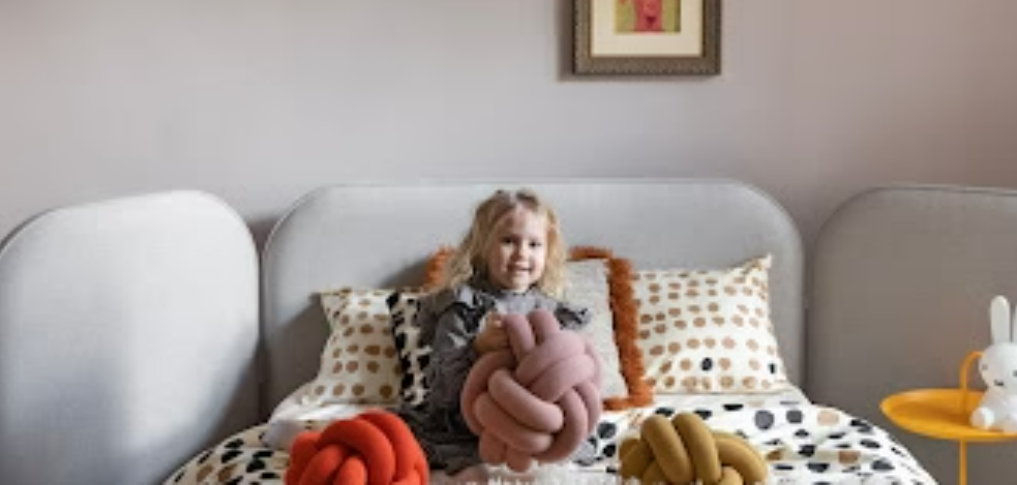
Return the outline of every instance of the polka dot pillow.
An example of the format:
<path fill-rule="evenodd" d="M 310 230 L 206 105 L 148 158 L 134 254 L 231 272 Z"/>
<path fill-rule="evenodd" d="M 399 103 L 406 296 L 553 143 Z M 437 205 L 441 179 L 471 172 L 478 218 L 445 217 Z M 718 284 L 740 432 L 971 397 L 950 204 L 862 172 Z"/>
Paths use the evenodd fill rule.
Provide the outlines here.
<path fill-rule="evenodd" d="M 331 329 L 331 334 L 321 355 L 320 366 L 317 376 L 300 399 L 303 404 L 317 405 L 339 403 L 374 404 L 393 404 L 399 401 L 399 382 L 402 374 L 390 328 L 390 319 L 386 300 L 392 290 L 366 290 L 343 288 L 335 291 L 322 293 L 319 297 Z"/>
<path fill-rule="evenodd" d="M 638 271 L 634 276 L 633 291 L 638 311 L 638 341 L 646 370 L 645 377 L 657 393 L 752 393 L 774 391 L 789 387 L 770 317 L 768 274 L 773 259 L 767 256 L 751 260 L 735 268 L 706 270 L 660 270 Z"/>

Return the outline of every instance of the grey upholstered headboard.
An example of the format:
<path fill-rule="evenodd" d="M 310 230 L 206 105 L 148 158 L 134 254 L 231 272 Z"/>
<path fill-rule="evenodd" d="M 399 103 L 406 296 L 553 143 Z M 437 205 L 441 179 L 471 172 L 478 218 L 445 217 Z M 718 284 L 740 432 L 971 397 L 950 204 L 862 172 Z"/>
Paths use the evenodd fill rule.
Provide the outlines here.
<path fill-rule="evenodd" d="M 258 335 L 258 268 L 253 239 L 238 215 L 218 199 L 198 192 L 174 192 L 125 198 L 50 211 L 27 222 L 0 244 L 0 482 L 7 484 L 159 484 L 197 451 L 240 429 L 255 424 L 258 417 L 255 366 Z"/>
<path fill-rule="evenodd" d="M 840 207 L 823 228 L 816 248 L 809 320 L 808 345 L 810 355 L 806 389 L 815 401 L 836 405 L 885 426 L 902 440 L 935 477 L 957 477 L 955 444 L 917 437 L 890 424 L 877 409 L 881 400 L 889 394 L 915 388 L 958 387 L 960 364 L 968 352 L 982 349 L 990 343 L 988 308 L 992 295 L 1003 294 L 1013 303 L 1017 298 L 1017 191 L 947 187 L 912 186 L 876 189 L 858 195 Z M 1013 475 L 1012 460 L 1017 444 L 982 446 L 971 452 L 970 483 L 1000 483 L 1000 477 Z M 981 387 L 980 379 L 973 374 L 972 385 Z"/>
<path fill-rule="evenodd" d="M 765 193 L 735 181 L 671 180 L 667 181 L 589 181 L 570 183 L 443 184 L 395 186 L 340 186 L 321 189 L 303 198 L 276 226 L 267 242 L 263 262 L 263 330 L 268 362 L 265 402 L 273 405 L 315 374 L 326 334 L 324 318 L 313 296 L 318 291 L 347 285 L 375 288 L 420 284 L 425 258 L 440 245 L 457 243 L 469 224 L 474 205 L 498 188 L 531 187 L 548 199 L 560 215 L 567 244 L 608 246 L 619 256 L 630 258 L 636 268 L 717 267 L 732 265 L 768 252 L 776 256 L 771 287 L 774 320 L 791 379 L 801 383 L 803 369 L 803 258 L 799 236 L 787 213 Z"/>

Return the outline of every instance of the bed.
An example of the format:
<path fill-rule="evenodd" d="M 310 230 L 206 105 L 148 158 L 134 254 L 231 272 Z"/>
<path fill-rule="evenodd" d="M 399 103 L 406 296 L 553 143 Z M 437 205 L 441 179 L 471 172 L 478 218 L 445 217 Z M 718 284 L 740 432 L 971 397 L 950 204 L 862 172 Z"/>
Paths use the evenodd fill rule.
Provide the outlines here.
<path fill-rule="evenodd" d="M 196 253 L 179 255 L 200 261 L 192 264 L 193 279 L 226 270 L 232 276 L 184 295 L 192 300 L 170 298 L 173 305 L 212 300 L 226 309 L 213 317 L 249 326 L 243 337 L 211 327 L 206 316 L 201 326 L 186 324 L 178 345 L 191 345 L 197 339 L 230 351 L 231 357 L 213 370 L 234 377 L 206 409 L 186 410 L 188 441 L 195 449 L 181 457 L 180 447 L 155 462 L 137 466 L 136 475 L 117 474 L 104 468 L 129 456 L 97 455 L 106 462 L 85 466 L 101 479 L 86 483 L 280 483 L 290 457 L 266 442 L 270 427 L 264 423 L 287 401 L 303 403 L 303 427 L 314 428 L 341 417 L 389 404 L 364 400 L 318 403 L 305 395 L 322 376 L 323 349 L 335 337 L 318 296 L 345 287 L 380 291 L 419 286 L 426 277 L 427 258 L 441 245 L 455 243 L 467 225 L 473 205 L 499 187 L 527 185 L 550 200 L 563 222 L 568 244 L 607 248 L 614 258 L 626 258 L 644 283 L 652 272 L 661 278 L 731 272 L 764 257 L 766 278 L 757 299 L 767 304 L 758 327 L 774 343 L 764 346 L 773 360 L 756 371 L 775 377 L 754 379 L 749 390 L 740 380 L 732 387 L 705 389 L 693 379 L 688 385 L 666 372 L 653 378 L 654 401 L 605 413 L 593 439 L 598 459 L 585 465 L 544 467 L 529 478 L 579 477 L 598 483 L 613 483 L 618 440 L 651 414 L 696 411 L 710 427 L 742 435 L 768 460 L 772 483 L 841 483 L 877 479 L 874 483 L 935 483 L 907 450 L 876 424 L 828 406 L 811 402 L 799 387 L 806 379 L 803 253 L 799 236 L 787 213 L 763 191 L 732 180 L 586 181 L 576 183 L 420 184 L 406 186 L 330 186 L 304 196 L 276 224 L 261 253 L 260 278 L 250 275 L 250 242 L 229 234 L 239 251 L 217 249 L 240 269 L 193 268 L 219 259 L 219 254 L 188 245 Z M 0 253 L 0 315 L 4 330 L 0 336 L 16 337 L 30 331 L 5 321 L 23 320 L 25 309 L 3 307 L 25 294 L 8 289 L 19 285 L 29 265 L 8 255 L 22 250 L 17 238 Z M 167 378 L 182 394 L 205 399 L 224 385 L 178 368 Z M 0 435 L 4 450 L 23 439 L 7 429 L 27 432 L 5 404 Z M 11 459 L 0 462 L 5 476 L 16 476 L 15 482 L 34 482 L 40 471 Z M 640 320 L 640 353 L 652 361 L 656 321 Z M 504 469 L 467 470 L 465 475 L 438 475 L 434 481 L 503 478 Z M 248 293 L 230 296 L 226 288 L 260 283 L 260 322 L 249 318 L 258 308 Z M 117 383 L 132 360 L 98 370 L 95 378 Z M 19 357 L 43 361 L 43 357 L 4 347 L 5 364 Z M 92 268 L 88 276 L 103 280 L 120 277 Z M 142 233 L 155 214 L 151 206 L 136 230 Z M 143 423 L 146 430 L 166 433 L 166 425 Z M 69 483 L 54 471 L 44 483 Z M 119 433 L 106 419 L 105 427 L 87 431 Z M 223 224 L 236 228 L 237 219 L 222 214 Z M 194 226 L 166 238 L 194 235 Z M 644 288 L 638 307 L 650 307 Z M 47 444 L 27 440 L 40 454 Z M 249 407 L 250 402 L 260 403 L 254 418 Z M 46 293 L 36 281 L 28 289 Z M 113 286 L 138 290 L 131 282 Z M 97 453 L 74 449 L 77 457 Z M 659 362 L 646 367 L 662 373 Z M 314 404 L 328 411 L 314 415 Z M 252 397 L 252 378 L 259 396 Z"/>
<path fill-rule="evenodd" d="M 837 403 L 853 412 L 873 416 L 874 423 L 893 427 L 877 408 L 880 400 L 891 394 L 919 388 L 947 388 L 959 386 L 958 369 L 968 352 L 984 350 L 991 342 L 988 308 L 992 296 L 1004 295 L 1012 302 L 1017 294 L 1017 259 L 1013 258 L 1017 240 L 1017 192 L 1006 189 L 951 186 L 907 185 L 869 189 L 847 200 L 826 223 L 817 242 L 812 273 L 810 327 L 809 348 L 827 359 L 812 359 L 807 387 L 812 398 Z M 998 483 L 1015 472 L 1013 461 L 1017 445 L 1012 442 L 969 446 L 968 483 Z M 919 458 L 933 475 L 952 482 L 959 475 L 957 443 L 900 431 L 899 438 Z M 985 388 L 977 372 L 970 373 L 972 388 Z M 855 361 L 854 356 L 865 354 L 870 358 Z"/>

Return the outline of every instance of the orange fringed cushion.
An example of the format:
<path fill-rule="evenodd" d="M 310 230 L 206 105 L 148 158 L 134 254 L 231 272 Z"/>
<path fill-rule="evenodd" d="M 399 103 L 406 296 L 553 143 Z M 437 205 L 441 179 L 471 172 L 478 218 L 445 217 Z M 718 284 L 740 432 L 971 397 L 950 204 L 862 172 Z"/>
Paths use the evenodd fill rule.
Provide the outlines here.
<path fill-rule="evenodd" d="M 631 264 L 627 259 L 615 257 L 611 251 L 603 248 L 587 246 L 579 246 L 572 249 L 569 260 L 603 259 L 607 261 L 609 271 L 610 305 L 613 316 L 615 342 L 618 349 L 622 372 L 628 391 L 628 396 L 623 398 L 607 398 L 603 406 L 608 410 L 619 410 L 650 405 L 653 401 L 653 388 L 644 380 L 645 368 L 641 352 L 638 346 L 638 311 L 633 294 L 632 286 L 633 272 Z"/>
<path fill-rule="evenodd" d="M 443 282 L 446 269 L 449 260 L 455 251 L 455 248 L 450 246 L 440 246 L 428 259 L 425 270 L 425 275 L 423 287 L 425 290 L 430 291 L 437 289 Z"/>
<path fill-rule="evenodd" d="M 410 430 L 400 418 L 388 412 L 371 411 L 352 418 L 335 422 L 320 432 L 309 431 L 299 434 L 291 448 L 291 461 L 285 476 L 285 485 L 322 485 L 366 483 L 372 485 L 422 485 L 428 483 L 429 471 L 423 451 Z"/>
<path fill-rule="evenodd" d="M 627 396 L 611 397 L 605 398 L 603 403 L 604 409 L 613 411 L 650 405 L 653 401 L 653 387 L 645 381 L 645 368 L 642 355 L 638 345 L 638 309 L 636 305 L 632 287 L 633 271 L 631 264 L 627 259 L 615 257 L 610 249 L 591 246 L 576 246 L 570 250 L 568 260 L 575 261 L 602 259 L 607 262 L 609 275 L 610 307 L 613 315 L 614 337 L 618 350 L 622 373 L 627 387 Z M 456 249 L 450 246 L 441 246 L 429 259 L 426 266 L 424 289 L 434 289 L 442 282 L 447 262 Z"/>

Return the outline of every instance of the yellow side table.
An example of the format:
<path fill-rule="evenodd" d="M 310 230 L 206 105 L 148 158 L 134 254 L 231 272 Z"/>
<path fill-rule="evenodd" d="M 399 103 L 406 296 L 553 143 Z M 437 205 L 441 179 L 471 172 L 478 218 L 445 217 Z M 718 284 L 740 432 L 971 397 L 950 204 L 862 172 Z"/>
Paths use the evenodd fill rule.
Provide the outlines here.
<path fill-rule="evenodd" d="M 966 358 L 961 369 L 961 387 L 942 389 L 918 389 L 891 395 L 883 400 L 880 407 L 883 413 L 897 426 L 914 433 L 934 438 L 957 441 L 959 445 L 959 485 L 967 485 L 967 442 L 999 442 L 1017 439 L 1017 435 L 980 429 L 971 425 L 969 421 L 970 415 L 980 401 L 983 393 L 968 390 L 967 378 L 971 364 L 980 356 L 982 352 L 972 352 Z"/>

